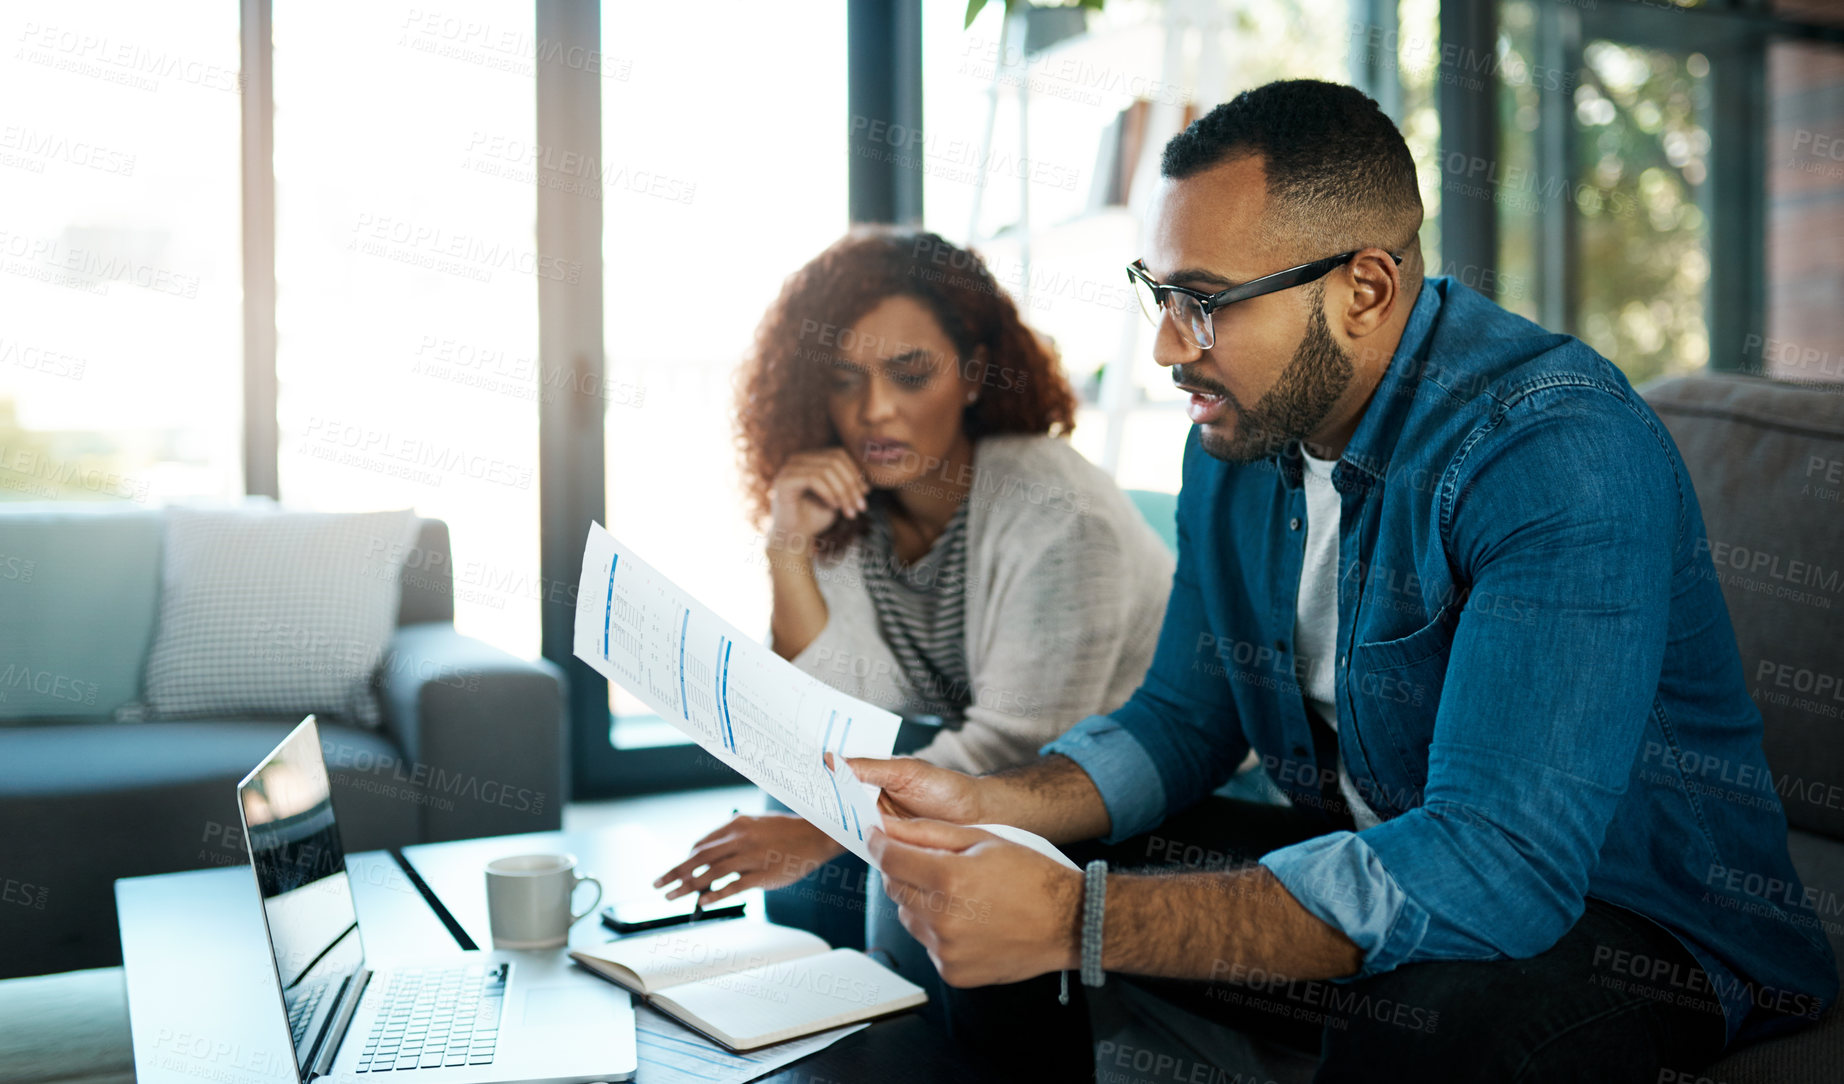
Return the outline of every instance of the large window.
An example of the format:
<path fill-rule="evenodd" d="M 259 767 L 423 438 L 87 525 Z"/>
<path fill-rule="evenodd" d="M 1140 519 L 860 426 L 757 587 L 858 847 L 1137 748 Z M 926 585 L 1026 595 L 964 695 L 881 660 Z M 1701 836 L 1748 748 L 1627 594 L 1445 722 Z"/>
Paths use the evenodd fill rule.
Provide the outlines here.
<path fill-rule="evenodd" d="M 1560 217 L 1572 232 L 1575 267 L 1567 309 L 1572 331 L 1637 382 L 1700 368 L 1710 359 L 1706 301 L 1710 267 L 1709 181 L 1711 61 L 1704 53 L 1597 38 L 1544 53 L 1542 20 L 1558 17 L 1539 3 L 1511 0 L 1501 10 L 1500 120 L 1502 156 L 1495 184 L 1500 234 L 1498 300 L 1507 307 L 1541 321 L 1533 284 L 1544 228 Z M 1565 158 L 1545 153 L 1540 140 L 1546 94 L 1561 96 L 1547 120 L 1570 125 Z"/>
<path fill-rule="evenodd" d="M 1490 283 L 1500 303 L 1584 340 L 1638 382 L 1712 367 L 1811 380 L 1842 380 L 1835 299 L 1844 283 L 1844 259 L 1824 241 L 1844 204 L 1844 150 L 1828 156 L 1838 135 L 1835 104 L 1844 85 L 1844 47 L 1789 39 L 1818 33 L 1818 26 L 1707 6 L 1674 12 L 1632 4 L 1574 5 L 1552 0 L 1506 0 L 1498 7 L 1496 154 L 1459 153 L 1454 162 L 1489 164 L 1489 180 L 1477 187 L 1496 204 L 1497 261 Z M 1443 179 L 1462 190 L 1471 179 L 1443 170 Z"/>
<path fill-rule="evenodd" d="M 1440 73 L 1440 43 L 1438 33 L 1439 0 L 1399 0 L 1395 25 L 1383 26 L 1353 17 L 1351 35 L 1362 43 L 1358 52 L 1378 70 L 1389 72 L 1388 59 L 1394 59 L 1400 105 L 1393 115 L 1415 162 L 1424 209 L 1424 224 L 1420 235 L 1425 267 L 1452 274 L 1459 271 L 1443 263 L 1440 240 L 1442 187 L 1440 119 L 1436 93 Z M 1364 54 L 1393 52 L 1393 58 Z M 1383 88 L 1372 87 L 1372 94 L 1381 93 Z"/>
<path fill-rule="evenodd" d="M 1140 313 L 1123 270 L 1141 252 L 1142 226 L 1162 144 L 1204 110 L 1248 87 L 1289 76 L 1347 80 L 1347 40 L 1320 28 L 1347 26 L 1348 0 L 1225 0 L 1212 4 L 1109 3 L 1100 14 L 1057 7 L 1006 14 L 993 2 L 964 30 L 962 0 L 928 0 L 924 5 L 925 220 L 930 229 L 981 251 L 1030 324 L 1053 340 L 1082 402 L 1073 444 L 1127 487 L 1175 491 L 1188 422 L 1168 375 L 1151 362 L 1152 329 Z"/>
<path fill-rule="evenodd" d="M 534 168 L 546 149 L 535 144 L 533 11 L 530 2 L 445 2 L 440 9 L 359 2 L 278 6 L 274 30 L 280 497 L 293 507 L 358 510 L 409 506 L 450 526 L 457 629 L 528 658 L 538 654 L 539 608 L 537 448 L 538 396 L 566 392 L 537 372 L 536 283 L 539 275 L 570 273 L 536 253 Z M 406 576 L 436 574 L 426 555 L 411 553 Z"/>
<path fill-rule="evenodd" d="M 766 637 L 770 594 L 758 534 L 744 516 L 734 436 L 734 376 L 759 321 L 786 277 L 846 231 L 846 26 L 843 0 L 801 3 L 799 8 L 731 1 L 702 9 L 723 32 L 711 32 L 678 5 L 608 4 L 602 10 L 602 162 L 592 197 L 602 202 L 607 379 L 604 398 L 609 526 L 626 542 L 741 629 Z M 623 748 L 684 741 L 681 735 L 611 683 L 615 743 Z"/>
<path fill-rule="evenodd" d="M 238 22 L 236 5 L 67 4 L 9 3 L 0 24 L 6 45 L 0 56 L 0 374 L 0 500 L 128 500 L 150 504 L 185 496 L 232 496 L 242 492 L 240 343 Z"/>
<path fill-rule="evenodd" d="M 1703 297 L 1709 276 L 1708 221 L 1697 198 L 1708 176 L 1710 137 L 1708 128 L 1709 62 L 1705 56 L 1594 39 L 1585 45 L 1574 97 L 1579 136 L 1568 203 L 1560 211 L 1579 215 L 1581 233 L 1578 290 L 1582 338 L 1636 381 L 1702 368 L 1710 355 Z"/>

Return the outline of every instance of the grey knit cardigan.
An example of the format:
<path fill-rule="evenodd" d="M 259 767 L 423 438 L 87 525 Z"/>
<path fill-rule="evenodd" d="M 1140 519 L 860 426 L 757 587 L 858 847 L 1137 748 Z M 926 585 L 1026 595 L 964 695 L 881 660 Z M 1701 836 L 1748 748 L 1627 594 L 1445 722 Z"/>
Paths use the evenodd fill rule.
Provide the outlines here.
<path fill-rule="evenodd" d="M 970 472 L 965 637 L 972 701 L 960 730 L 945 730 L 915 755 L 938 765 L 977 774 L 1029 761 L 1039 747 L 1089 715 L 1112 711 L 1134 691 L 1152 660 L 1175 563 L 1163 542 L 1113 480 L 1060 438 L 1008 435 L 978 440 Z M 815 566 L 829 621 L 819 636 L 792 660 L 797 667 L 834 687 L 889 710 L 899 711 L 914 698 L 915 687 L 882 638 L 861 571 L 862 545 L 854 542 L 835 563 Z"/>

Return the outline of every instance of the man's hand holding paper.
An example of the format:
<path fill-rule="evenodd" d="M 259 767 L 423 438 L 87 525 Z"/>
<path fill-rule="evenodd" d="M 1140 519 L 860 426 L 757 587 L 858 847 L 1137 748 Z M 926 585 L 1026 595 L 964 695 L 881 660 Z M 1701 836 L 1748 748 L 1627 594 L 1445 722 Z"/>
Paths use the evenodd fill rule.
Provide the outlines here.
<path fill-rule="evenodd" d="M 872 839 L 873 862 L 883 873 L 887 895 L 898 904 L 901 925 L 925 947 L 945 983 L 959 987 L 1012 982 L 1079 965 L 1079 942 L 1071 936 L 1083 890 L 1083 874 L 1041 837 L 1002 825 L 962 826 L 937 820 L 888 818 Z"/>
<path fill-rule="evenodd" d="M 906 818 L 928 818 L 958 824 L 972 824 L 986 819 L 981 814 L 977 786 L 973 777 L 936 766 L 914 757 L 898 757 L 888 759 L 854 758 L 849 766 L 856 777 L 878 795 L 878 807 L 889 815 Z"/>

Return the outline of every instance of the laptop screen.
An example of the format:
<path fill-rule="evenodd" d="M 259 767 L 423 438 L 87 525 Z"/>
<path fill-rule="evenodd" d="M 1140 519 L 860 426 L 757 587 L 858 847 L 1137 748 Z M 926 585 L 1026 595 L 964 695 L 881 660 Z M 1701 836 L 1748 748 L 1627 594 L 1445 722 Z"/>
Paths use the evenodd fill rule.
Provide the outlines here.
<path fill-rule="evenodd" d="M 238 787 L 247 844 L 263 905 L 268 934 L 288 1016 L 297 1065 L 304 1075 L 343 987 L 364 964 L 355 910 L 314 717 L 308 716 Z"/>

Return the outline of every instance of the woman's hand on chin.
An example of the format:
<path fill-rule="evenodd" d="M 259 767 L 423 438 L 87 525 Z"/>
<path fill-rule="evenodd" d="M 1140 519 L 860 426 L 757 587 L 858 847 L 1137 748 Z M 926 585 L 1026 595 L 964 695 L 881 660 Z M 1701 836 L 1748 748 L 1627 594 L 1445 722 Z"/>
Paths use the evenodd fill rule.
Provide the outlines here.
<path fill-rule="evenodd" d="M 781 468 L 770 487 L 771 524 L 768 545 L 771 550 L 804 553 L 809 551 L 812 538 L 830 529 L 840 517 L 855 518 L 867 509 L 870 483 L 846 449 L 835 447 L 793 454 Z"/>

